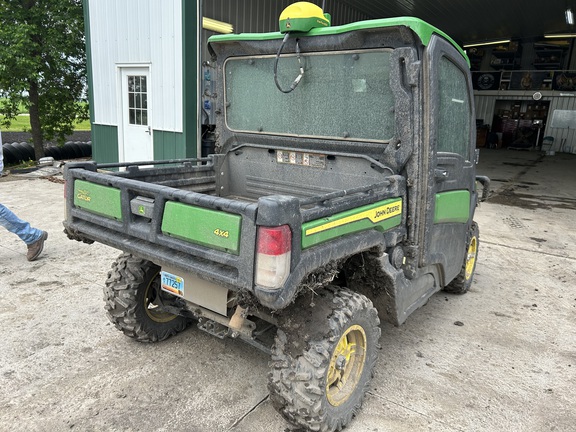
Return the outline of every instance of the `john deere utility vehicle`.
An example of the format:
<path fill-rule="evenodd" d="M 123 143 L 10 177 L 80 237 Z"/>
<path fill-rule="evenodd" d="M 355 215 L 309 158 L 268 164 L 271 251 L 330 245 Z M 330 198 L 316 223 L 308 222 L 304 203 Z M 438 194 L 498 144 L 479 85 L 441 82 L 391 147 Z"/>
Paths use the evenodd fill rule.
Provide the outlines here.
<path fill-rule="evenodd" d="M 87 242 L 97 241 L 122 250 L 105 283 L 105 308 L 111 321 L 126 335 L 142 342 L 162 341 L 193 323 L 217 337 L 235 337 L 272 354 L 268 387 L 273 405 L 288 421 L 313 431 L 340 431 L 359 410 L 377 361 L 381 319 L 400 325 L 439 289 L 461 294 L 470 289 L 477 259 L 479 232 L 473 217 L 478 200 L 477 179 L 487 188 L 488 178 L 475 176 L 475 116 L 468 60 L 464 52 L 444 33 L 416 18 L 406 17 L 366 21 L 335 27 L 319 7 L 302 2 L 288 7 L 280 17 L 280 33 L 219 35 L 209 38 L 209 49 L 216 67 L 216 153 L 208 158 L 116 164 L 79 163 L 66 165 L 67 213 L 64 225 L 70 238 Z"/>

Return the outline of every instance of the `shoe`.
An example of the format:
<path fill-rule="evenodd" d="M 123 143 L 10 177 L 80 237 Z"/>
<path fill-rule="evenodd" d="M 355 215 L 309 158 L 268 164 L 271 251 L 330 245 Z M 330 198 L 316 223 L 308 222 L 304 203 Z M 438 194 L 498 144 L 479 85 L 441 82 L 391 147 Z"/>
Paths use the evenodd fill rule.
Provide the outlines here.
<path fill-rule="evenodd" d="M 28 244 L 27 260 L 32 261 L 36 260 L 43 250 L 44 244 L 48 237 L 48 233 L 46 231 L 42 231 L 42 234 L 39 240 L 29 245 Z"/>

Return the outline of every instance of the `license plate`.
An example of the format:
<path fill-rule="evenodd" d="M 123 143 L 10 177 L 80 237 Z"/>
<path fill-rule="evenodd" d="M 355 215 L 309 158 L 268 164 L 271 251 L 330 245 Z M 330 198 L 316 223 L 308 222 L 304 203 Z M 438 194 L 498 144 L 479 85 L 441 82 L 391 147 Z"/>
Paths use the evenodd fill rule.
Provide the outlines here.
<path fill-rule="evenodd" d="M 181 277 L 168 272 L 161 271 L 161 288 L 165 291 L 178 296 L 183 297 L 184 295 L 184 279 Z"/>

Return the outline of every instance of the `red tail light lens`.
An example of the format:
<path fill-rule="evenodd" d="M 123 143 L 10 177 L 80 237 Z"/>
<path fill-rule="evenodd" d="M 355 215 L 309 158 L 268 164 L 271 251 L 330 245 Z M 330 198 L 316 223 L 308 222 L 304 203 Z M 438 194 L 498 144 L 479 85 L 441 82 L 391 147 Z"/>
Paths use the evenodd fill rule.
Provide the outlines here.
<path fill-rule="evenodd" d="M 255 283 L 258 285 L 270 288 L 280 288 L 286 280 L 290 271 L 292 233 L 288 225 L 284 225 L 277 227 L 259 227 L 257 237 Z"/>
<path fill-rule="evenodd" d="M 284 225 L 277 227 L 259 227 L 258 232 L 257 253 L 276 256 L 291 251 L 291 238 L 292 238 L 290 229 L 288 225 Z"/>

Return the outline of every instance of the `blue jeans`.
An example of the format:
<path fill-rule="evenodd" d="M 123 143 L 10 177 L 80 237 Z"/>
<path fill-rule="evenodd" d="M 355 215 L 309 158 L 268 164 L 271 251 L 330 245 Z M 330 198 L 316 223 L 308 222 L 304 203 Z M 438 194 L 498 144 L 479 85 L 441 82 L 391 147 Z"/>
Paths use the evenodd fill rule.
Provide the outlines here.
<path fill-rule="evenodd" d="M 31 227 L 29 223 L 20 219 L 9 209 L 0 203 L 0 225 L 4 227 L 9 231 L 19 236 L 21 240 L 28 245 L 32 244 L 40 239 L 42 235 L 42 231 L 38 229 Z"/>

